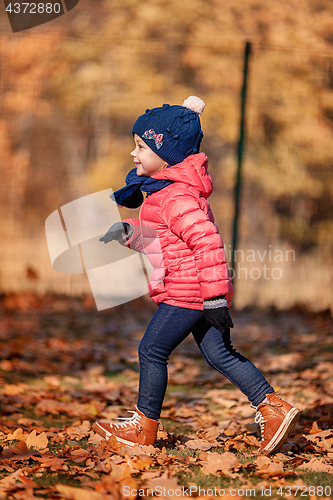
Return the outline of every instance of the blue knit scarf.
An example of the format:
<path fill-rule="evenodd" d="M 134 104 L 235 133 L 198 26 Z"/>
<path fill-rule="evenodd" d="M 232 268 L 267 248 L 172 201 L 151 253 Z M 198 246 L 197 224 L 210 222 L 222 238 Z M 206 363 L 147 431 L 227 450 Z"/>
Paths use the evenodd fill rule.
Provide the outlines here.
<path fill-rule="evenodd" d="M 133 168 L 126 176 L 126 186 L 118 190 L 110 195 L 110 198 L 118 204 L 127 208 L 138 208 L 142 203 L 144 199 L 143 197 L 142 190 L 148 194 L 161 190 L 175 181 L 158 180 L 145 176 L 138 176 L 136 172 L 137 168 Z"/>

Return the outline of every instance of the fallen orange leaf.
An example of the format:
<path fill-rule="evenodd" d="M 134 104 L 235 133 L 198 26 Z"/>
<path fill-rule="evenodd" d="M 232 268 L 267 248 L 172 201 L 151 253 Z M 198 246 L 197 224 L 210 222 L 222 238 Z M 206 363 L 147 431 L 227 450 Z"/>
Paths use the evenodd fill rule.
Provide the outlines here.
<path fill-rule="evenodd" d="M 70 439 L 79 440 L 84 438 L 88 436 L 90 436 L 91 426 L 90 421 L 86 420 L 82 422 L 82 424 L 73 426 L 66 429 L 67 434 Z"/>
<path fill-rule="evenodd" d="M 191 449 L 206 451 L 212 448 L 213 447 L 213 443 L 202 439 L 189 439 L 185 444 L 186 448 Z"/>
<path fill-rule="evenodd" d="M 43 433 L 42 433 L 37 436 L 36 432 L 34 429 L 28 436 L 26 440 L 26 446 L 29 448 L 41 449 L 45 449 L 47 447 L 48 443 L 48 439 L 44 431 Z"/>
<path fill-rule="evenodd" d="M 18 428 L 12 433 L 8 434 L 5 440 L 6 441 L 18 440 L 19 441 L 26 441 L 27 437 L 27 434 L 24 434 L 23 430 L 22 428 Z"/>
<path fill-rule="evenodd" d="M 311 428 L 309 432 L 311 434 L 315 434 L 322 431 L 323 430 L 319 428 L 317 423 L 318 422 L 314 421 Z"/>
<path fill-rule="evenodd" d="M 213 428 L 206 429 L 202 429 L 198 431 L 196 433 L 199 438 L 210 442 L 214 442 L 220 434 L 221 433 L 220 429 L 216 427 L 211 427 Z"/>
<path fill-rule="evenodd" d="M 60 484 L 56 485 L 57 491 L 67 500 L 104 500 L 110 498 L 103 494 L 89 489 L 77 488 Z"/>
<path fill-rule="evenodd" d="M 126 460 L 127 464 L 134 468 L 134 469 L 141 470 L 148 470 L 153 463 L 153 459 L 148 456 L 140 456 L 132 459 L 127 455 L 125 455 Z"/>
<path fill-rule="evenodd" d="M 229 452 L 222 453 L 222 454 L 214 452 L 201 452 L 199 456 L 199 461 L 200 459 L 202 467 L 202 471 L 206 474 L 216 474 L 218 471 L 222 473 L 231 477 L 236 477 L 237 475 L 232 471 L 240 469 L 240 464 L 238 458 L 233 453 Z"/>
<path fill-rule="evenodd" d="M 309 462 L 305 463 L 298 467 L 298 469 L 303 470 L 310 470 L 318 472 L 322 472 L 326 473 L 333 474 L 333 466 L 325 462 L 325 460 L 323 459 L 312 458 Z"/>
<path fill-rule="evenodd" d="M 281 463 L 272 462 L 269 464 L 265 465 L 255 473 L 255 475 L 260 476 L 267 477 L 282 476 L 284 475 L 283 464 Z"/>

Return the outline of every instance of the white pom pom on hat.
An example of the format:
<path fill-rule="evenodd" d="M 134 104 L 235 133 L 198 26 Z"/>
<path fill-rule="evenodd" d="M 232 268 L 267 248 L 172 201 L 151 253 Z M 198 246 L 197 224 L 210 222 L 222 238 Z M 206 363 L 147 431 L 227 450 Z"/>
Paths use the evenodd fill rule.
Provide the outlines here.
<path fill-rule="evenodd" d="M 185 99 L 182 105 L 183 106 L 195 112 L 200 116 L 201 116 L 204 110 L 205 106 L 205 105 L 204 101 L 200 98 L 192 95 Z"/>

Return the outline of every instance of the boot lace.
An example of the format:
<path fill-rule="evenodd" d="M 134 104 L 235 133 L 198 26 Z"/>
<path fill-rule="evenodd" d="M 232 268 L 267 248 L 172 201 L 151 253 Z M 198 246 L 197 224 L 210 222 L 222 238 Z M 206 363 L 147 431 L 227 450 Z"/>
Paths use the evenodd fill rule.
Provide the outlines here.
<path fill-rule="evenodd" d="M 128 413 L 133 413 L 133 417 L 128 417 L 122 418 L 124 417 L 118 417 L 117 420 L 122 420 L 125 422 L 115 422 L 112 424 L 116 429 L 123 428 L 130 426 L 134 427 L 141 422 L 141 418 L 139 415 L 136 411 L 128 411 Z"/>
<path fill-rule="evenodd" d="M 255 420 L 255 423 L 259 424 L 261 433 L 261 438 L 262 442 L 264 439 L 265 425 L 266 421 L 260 411 L 256 411 L 255 417 L 254 422 Z"/>

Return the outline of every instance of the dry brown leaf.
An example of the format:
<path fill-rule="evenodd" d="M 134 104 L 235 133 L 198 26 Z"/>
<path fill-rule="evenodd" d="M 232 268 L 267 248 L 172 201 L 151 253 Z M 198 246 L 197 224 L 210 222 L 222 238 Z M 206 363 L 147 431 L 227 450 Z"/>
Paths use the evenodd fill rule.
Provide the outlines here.
<path fill-rule="evenodd" d="M 41 422 L 34 419 L 27 418 L 23 417 L 22 417 L 17 420 L 18 425 L 19 424 L 25 426 L 30 426 L 36 424 L 41 424 Z"/>
<path fill-rule="evenodd" d="M 29 451 L 27 447 L 25 442 L 21 441 L 23 442 L 18 443 L 15 447 L 12 447 L 3 451 L 5 455 L 7 451 L 16 455 L 24 455 L 28 453 L 29 453 Z"/>
<path fill-rule="evenodd" d="M 94 487 L 97 492 L 108 495 L 107 498 L 111 500 L 123 498 L 122 491 L 123 493 L 125 487 L 129 494 L 124 498 L 131 500 L 138 498 L 136 494 L 133 496 L 130 491 L 138 491 L 138 486 L 136 482 L 132 477 L 128 477 L 117 483 L 110 475 L 105 475 L 101 480 L 94 483 Z"/>
<path fill-rule="evenodd" d="M 242 438 L 242 439 L 247 445 L 259 447 L 260 445 L 260 441 L 259 443 L 258 439 L 253 436 L 249 435 L 244 435 Z"/>
<path fill-rule="evenodd" d="M 254 474 L 256 475 L 264 477 L 268 477 L 283 476 L 284 474 L 283 465 L 284 464 L 280 463 L 273 462 L 265 465 Z"/>
<path fill-rule="evenodd" d="M 274 461 L 266 456 L 259 455 L 255 462 L 258 468 L 255 474 L 258 476 L 266 477 L 283 476 L 284 474 L 283 466 L 282 462 L 278 461 Z"/>
<path fill-rule="evenodd" d="M 227 451 L 231 449 L 240 450 L 245 450 L 246 446 L 246 443 L 242 440 L 243 436 L 236 436 L 235 438 L 231 438 L 226 440 L 224 443 L 224 449 Z"/>
<path fill-rule="evenodd" d="M 319 431 L 311 435 L 306 435 L 305 438 L 309 441 L 310 441 L 316 445 L 316 449 L 320 452 L 321 451 L 325 452 L 332 451 L 333 447 L 333 429 L 329 429 L 324 431 Z"/>
<path fill-rule="evenodd" d="M 137 445 L 131 448 L 128 447 L 126 452 L 130 457 L 144 455 L 154 456 L 160 452 L 160 450 L 152 445 L 145 445 L 141 446 Z"/>
<path fill-rule="evenodd" d="M 116 436 L 111 436 L 107 441 L 103 439 L 98 445 L 96 452 L 98 457 L 101 459 L 107 458 L 110 454 L 114 453 L 118 453 L 122 449 L 120 445 L 117 441 L 115 437 Z"/>
<path fill-rule="evenodd" d="M 325 462 L 325 460 L 323 459 L 312 458 L 309 462 L 305 463 L 298 467 L 298 469 L 303 470 L 310 470 L 318 472 L 323 472 L 331 474 L 333 474 L 333 466 Z"/>
<path fill-rule="evenodd" d="M 27 386 L 25 385 L 27 384 L 5 384 L 1 392 L 5 395 L 17 395 L 23 393 Z"/>
<path fill-rule="evenodd" d="M 33 493 L 32 490 L 30 490 L 26 489 L 26 490 L 19 492 L 13 493 L 12 496 L 14 499 L 15 500 L 38 500 L 40 499 L 39 495 L 37 498 Z"/>
<path fill-rule="evenodd" d="M 185 447 L 189 449 L 196 449 L 206 451 L 210 449 L 214 446 L 213 443 L 206 441 L 202 439 L 191 439 L 187 441 L 186 440 Z"/>
<path fill-rule="evenodd" d="M 82 448 L 80 448 L 78 449 L 72 450 L 71 453 L 72 456 L 81 456 L 88 455 L 89 453 L 88 451 Z"/>
<path fill-rule="evenodd" d="M 18 440 L 19 441 L 26 441 L 28 434 L 24 433 L 22 428 L 18 428 L 12 433 L 8 434 L 5 440 L 6 441 Z"/>
<path fill-rule="evenodd" d="M 77 488 L 60 484 L 56 485 L 57 492 L 58 490 L 64 499 L 69 500 L 105 500 L 107 497 L 101 493 L 89 489 Z"/>
<path fill-rule="evenodd" d="M 37 436 L 36 431 L 37 430 L 33 430 L 28 436 L 26 440 L 26 446 L 29 448 L 40 449 L 44 449 L 47 447 L 48 443 L 48 439 L 44 431 L 43 433 L 42 433 Z"/>
<path fill-rule="evenodd" d="M 237 435 L 241 434 L 241 425 L 236 422 L 233 421 L 229 423 L 227 427 L 225 427 L 222 431 L 225 435 L 229 437 L 233 437 Z"/>
<path fill-rule="evenodd" d="M 27 469 L 25 466 L 25 468 L 19 469 L 13 473 L 7 476 L 0 480 L 0 498 L 7 498 L 6 492 L 13 492 L 22 489 L 27 490 L 25 489 L 31 490 L 31 495 L 33 488 L 38 487 L 31 479 L 27 478 L 24 474 Z"/>
<path fill-rule="evenodd" d="M 88 440 L 88 444 L 96 444 L 96 445 L 100 444 L 103 440 L 103 439 L 100 435 L 96 434 L 98 433 L 92 432 Z"/>
<path fill-rule="evenodd" d="M 218 471 L 222 473 L 231 477 L 238 477 L 233 471 L 240 469 L 240 464 L 238 458 L 233 453 L 229 452 L 222 453 L 222 454 L 214 452 L 201 452 L 199 456 L 199 461 L 200 459 L 202 467 L 202 471 L 206 474 L 216 474 Z"/>
<path fill-rule="evenodd" d="M 10 473 L 14 472 L 14 469 L 15 468 L 11 467 L 5 465 L 1 465 L 0 467 L 0 471 L 5 471 Z"/>
<path fill-rule="evenodd" d="M 258 456 L 255 461 L 256 464 L 258 468 L 261 468 L 272 463 L 272 460 L 266 456 L 262 455 L 258 455 Z"/>
<path fill-rule="evenodd" d="M 198 430 L 196 434 L 197 434 L 198 438 L 209 442 L 214 442 L 220 434 L 221 433 L 220 429 L 216 427 L 212 427 L 212 428 Z"/>
<path fill-rule="evenodd" d="M 133 474 L 137 474 L 137 470 L 132 467 L 126 463 L 127 464 L 121 464 L 119 465 L 115 463 L 111 463 L 111 469 L 110 476 L 114 481 L 119 482 L 129 477 Z"/>
<path fill-rule="evenodd" d="M 88 420 L 84 420 L 81 424 L 70 427 L 67 428 L 66 431 L 67 434 L 70 439 L 79 440 L 84 438 L 88 436 L 90 436 L 91 426 L 90 422 Z"/>
<path fill-rule="evenodd" d="M 48 399 L 43 399 L 39 401 L 35 407 L 35 414 L 38 415 L 48 414 L 58 415 L 63 413 L 72 416 L 86 417 L 95 416 L 100 413 L 106 403 L 93 401 L 89 404 L 83 404 L 75 402 L 60 402 L 56 400 Z"/>
<path fill-rule="evenodd" d="M 127 455 L 125 455 L 126 463 L 131 467 L 137 470 L 148 470 L 153 463 L 153 459 L 148 456 L 140 456 L 132 459 Z"/>
<path fill-rule="evenodd" d="M 169 464 L 173 462 L 175 457 L 167 454 L 166 449 L 164 446 L 162 450 L 156 455 L 155 459 L 157 463 L 161 465 L 165 465 Z"/>
<path fill-rule="evenodd" d="M 53 456 L 44 456 L 40 457 L 32 456 L 31 458 L 36 461 L 40 462 L 44 467 L 49 468 L 50 468 L 50 470 L 54 472 L 60 470 L 68 471 L 68 467 L 65 463 L 67 459 L 60 458 Z"/>
<path fill-rule="evenodd" d="M 17 471 L 15 475 L 15 478 L 22 482 L 25 486 L 25 487 L 36 488 L 39 486 L 32 480 L 28 477 L 24 475 L 22 471 Z"/>
<path fill-rule="evenodd" d="M 319 428 L 317 423 L 318 422 L 314 421 L 311 428 L 309 432 L 311 434 L 315 434 L 322 431 L 323 430 Z"/>
<path fill-rule="evenodd" d="M 280 452 L 278 452 L 274 454 L 274 459 L 277 459 L 286 461 L 290 461 L 293 459 L 284 454 Z"/>
<path fill-rule="evenodd" d="M 57 401 L 48 399 L 44 399 L 40 401 L 36 404 L 35 410 L 35 414 L 37 415 L 41 415 L 49 413 L 51 414 L 58 415 L 61 411 L 63 407 L 64 406 Z"/>
<path fill-rule="evenodd" d="M 327 439 L 328 438 L 333 437 L 333 429 L 327 429 L 329 430 L 319 431 L 312 435 L 305 435 L 306 439 L 317 444 L 323 439 Z"/>
<path fill-rule="evenodd" d="M 116 452 L 120 451 L 121 447 L 121 446 L 118 442 L 115 436 L 111 435 L 110 438 L 107 439 L 106 444 L 108 450 Z M 104 442 L 105 444 L 105 441 Z"/>
<path fill-rule="evenodd" d="M 175 417 L 189 418 L 193 418 L 193 413 L 194 413 L 192 408 L 189 408 L 185 406 L 179 406 L 181 407 L 177 407 L 176 410 Z"/>

